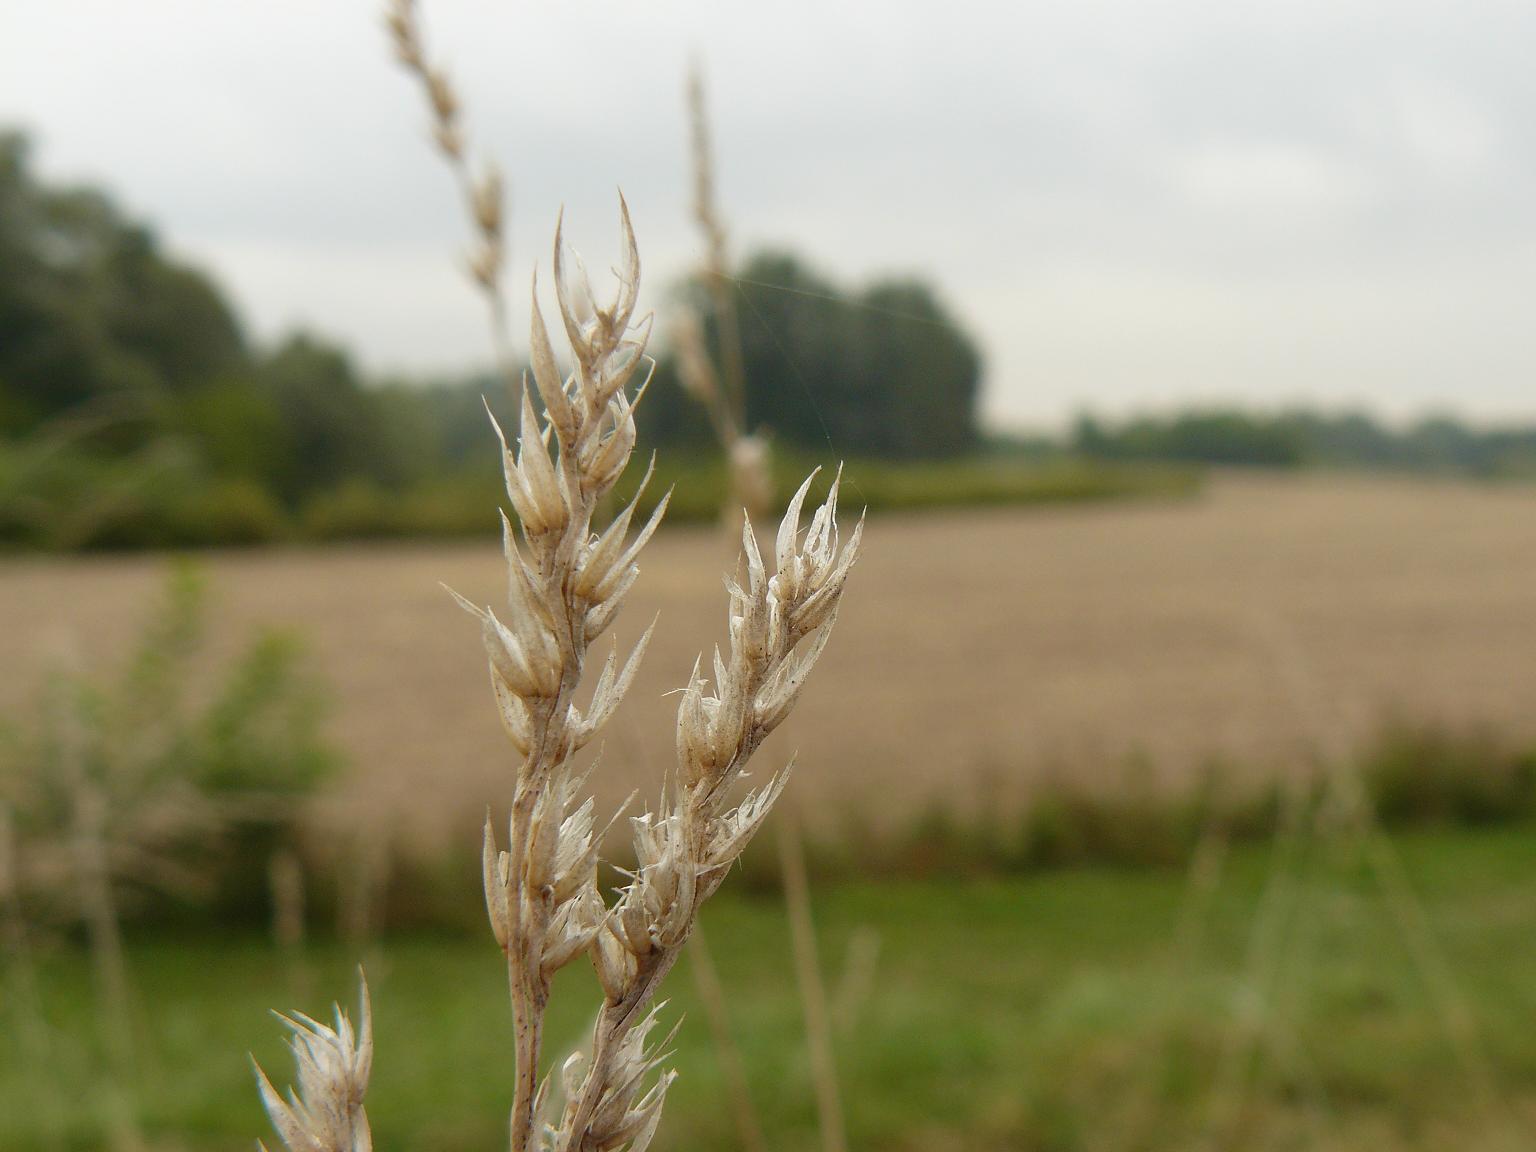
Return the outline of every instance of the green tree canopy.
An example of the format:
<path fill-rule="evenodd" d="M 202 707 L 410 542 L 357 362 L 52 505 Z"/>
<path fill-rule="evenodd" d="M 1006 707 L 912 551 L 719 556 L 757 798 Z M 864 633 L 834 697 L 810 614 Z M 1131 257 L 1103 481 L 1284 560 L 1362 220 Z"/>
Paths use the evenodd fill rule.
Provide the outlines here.
<path fill-rule="evenodd" d="M 269 483 L 282 498 L 291 502 L 310 491 L 360 477 L 394 486 L 401 480 L 402 463 L 389 452 L 383 410 L 375 394 L 366 391 L 345 352 L 313 335 L 299 334 L 289 338 L 257 367 L 258 383 L 275 405 L 281 434 L 270 462 Z"/>
<path fill-rule="evenodd" d="M 25 433 L 64 411 L 92 401 L 114 402 L 151 416 L 162 411 L 167 401 L 243 367 L 246 357 L 245 344 L 233 311 L 207 276 L 165 256 L 151 230 L 126 219 L 104 194 L 90 189 L 48 188 L 32 177 L 28 145 L 20 134 L 0 133 L 0 433 Z"/>
<path fill-rule="evenodd" d="M 734 287 L 747 377 L 747 425 L 794 445 L 849 454 L 894 457 L 954 456 L 975 446 L 978 436 L 976 407 L 982 365 L 978 351 L 928 285 L 916 280 L 885 280 L 857 292 L 846 292 L 791 254 L 771 252 L 754 255 L 741 269 Z M 701 440 L 708 436 L 708 424 L 679 387 L 673 366 L 663 357 L 652 396 L 642 410 L 649 435 L 665 440 Z M 711 347 L 717 347 L 708 294 L 692 281 L 680 287 L 679 296 L 704 317 Z"/>

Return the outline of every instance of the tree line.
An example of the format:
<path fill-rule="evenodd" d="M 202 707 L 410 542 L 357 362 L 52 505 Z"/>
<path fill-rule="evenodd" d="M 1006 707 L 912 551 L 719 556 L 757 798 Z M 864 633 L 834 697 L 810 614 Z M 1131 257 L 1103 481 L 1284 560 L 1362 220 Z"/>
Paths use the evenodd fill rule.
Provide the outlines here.
<path fill-rule="evenodd" d="M 1326 413 L 1301 408 L 1266 415 L 1230 409 L 1204 409 L 1163 416 L 1143 416 L 1112 423 L 1088 414 L 1078 418 L 1065 444 L 1071 452 L 1093 459 L 1121 461 L 1169 461 L 1226 466 L 1358 468 L 1491 479 L 1536 479 L 1536 427 L 1476 428 L 1446 415 L 1428 416 L 1396 429 L 1362 412 Z"/>
<path fill-rule="evenodd" d="M 483 530 L 499 484 L 481 400 L 510 417 L 510 390 L 492 374 L 445 380 L 365 380 L 343 347 L 317 333 L 294 333 L 267 347 L 250 339 L 234 307 L 213 278 L 169 256 L 150 227 L 126 214 L 101 189 L 52 186 L 35 177 L 25 137 L 0 132 L 0 546 L 121 547 L 257 542 L 281 538 L 462 533 Z M 977 453 L 1082 457 L 1088 461 L 1382 468 L 1486 477 L 1536 476 L 1536 429 L 1479 430 L 1442 416 L 1395 429 L 1359 413 L 1201 411 L 1109 421 L 1085 414 L 1066 434 L 1031 438 L 1026 448 L 980 433 L 977 410 L 983 364 L 975 343 L 931 287 L 916 279 L 885 279 L 856 289 L 837 284 L 791 253 L 765 251 L 744 261 L 732 281 L 745 366 L 747 426 L 772 438 L 781 455 L 900 461 L 953 459 Z M 705 339 L 715 339 L 709 292 L 684 281 L 664 307 L 654 378 L 639 415 L 647 440 L 668 447 L 663 460 L 707 459 L 714 441 L 702 409 L 684 392 L 664 335 L 667 308 L 687 305 L 704 318 Z"/>
<path fill-rule="evenodd" d="M 34 175 L 26 138 L 0 133 L 0 542 L 93 546 L 256 540 L 282 535 L 297 522 L 380 515 L 386 502 L 414 494 L 422 522 L 457 517 L 449 491 L 473 492 L 482 515 L 495 470 L 480 396 L 507 407 L 507 388 L 491 375 L 441 381 L 364 379 L 345 350 L 318 333 L 294 333 L 268 348 L 251 340 L 234 306 L 212 277 L 169 256 L 150 227 L 126 214 L 101 189 L 51 186 Z M 955 456 L 976 445 L 980 359 L 973 343 L 926 284 L 893 280 L 848 293 L 787 254 L 749 259 L 739 277 L 750 425 L 790 448 L 890 458 Z M 683 393 L 663 337 L 653 387 L 639 415 L 651 442 L 705 448 L 709 441 L 703 416 Z M 702 300 L 696 286 L 683 284 L 677 294 Z"/>

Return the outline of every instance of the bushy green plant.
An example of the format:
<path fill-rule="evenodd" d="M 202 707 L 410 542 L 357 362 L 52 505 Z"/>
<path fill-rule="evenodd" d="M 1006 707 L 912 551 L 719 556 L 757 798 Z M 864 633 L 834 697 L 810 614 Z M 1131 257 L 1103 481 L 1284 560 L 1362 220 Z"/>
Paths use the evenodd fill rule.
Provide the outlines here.
<path fill-rule="evenodd" d="M 157 483 L 142 486 L 104 512 L 74 544 L 89 550 L 117 550 L 252 545 L 276 542 L 289 532 L 285 515 L 270 494 L 250 480 L 218 480 L 162 476 Z"/>
<path fill-rule="evenodd" d="M 1487 733 L 1460 734 L 1426 726 L 1397 725 L 1387 730 L 1364 759 L 1363 771 L 1380 819 L 1392 825 L 1482 825 L 1513 822 L 1536 816 L 1536 750 L 1513 751 Z"/>
<path fill-rule="evenodd" d="M 302 530 L 308 538 L 322 540 L 387 538 L 405 535 L 397 499 L 373 482 L 363 479 L 352 479 L 334 488 L 318 493 L 306 502 L 302 516 Z"/>
<path fill-rule="evenodd" d="M 63 551 L 258 544 L 278 540 L 289 532 L 285 514 L 266 490 L 250 479 L 219 479 L 210 475 L 173 441 L 162 441 L 121 457 L 107 457 L 59 436 L 0 446 L 0 545 Z"/>
<path fill-rule="evenodd" d="M 86 648 L 76 666 L 53 670 L 26 716 L 11 718 L 0 746 L 0 798 L 13 810 L 21 837 L 21 880 L 30 907 L 72 915 L 84 836 L 100 839 L 96 848 L 118 900 L 165 908 L 164 898 L 207 900 L 248 908 L 262 893 L 250 890 L 251 855 L 268 852 L 294 831 L 300 801 L 335 771 L 339 758 L 323 738 L 324 696 L 303 663 L 301 646 L 291 634 L 264 632 L 227 666 L 211 670 L 204 649 L 206 586 L 197 569 L 184 565 L 172 569 L 161 601 L 120 668 L 103 668 L 95 651 Z"/>

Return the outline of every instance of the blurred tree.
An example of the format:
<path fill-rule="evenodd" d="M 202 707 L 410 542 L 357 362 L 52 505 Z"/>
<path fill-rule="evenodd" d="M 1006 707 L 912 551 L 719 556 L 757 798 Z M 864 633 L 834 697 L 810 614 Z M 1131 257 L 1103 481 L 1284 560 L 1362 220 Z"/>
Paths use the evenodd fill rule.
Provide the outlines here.
<path fill-rule="evenodd" d="M 201 460 L 215 475 L 252 481 L 271 488 L 288 465 L 290 442 L 284 412 L 273 390 L 256 385 L 248 376 L 223 379 L 188 395 L 178 407 L 174 429 L 196 446 Z"/>
<path fill-rule="evenodd" d="M 1070 438 L 1070 448 L 1086 456 L 1109 459 L 1167 459 L 1242 466 L 1286 467 L 1317 466 L 1382 469 L 1491 478 L 1529 478 L 1536 470 L 1536 428 L 1476 429 L 1445 415 L 1427 417 L 1399 431 L 1358 412 L 1330 414 L 1300 408 L 1274 415 L 1215 409 L 1189 411 L 1162 417 L 1139 416 L 1113 427 L 1086 413 L 1077 419 Z"/>
<path fill-rule="evenodd" d="M 282 499 L 293 503 L 310 491 L 365 477 L 392 486 L 401 481 L 401 464 L 387 452 L 383 414 L 374 397 L 365 392 L 345 352 L 310 334 L 297 334 L 260 362 L 256 372 L 258 384 L 277 406 L 283 437 L 275 449 L 269 481 Z"/>
<path fill-rule="evenodd" d="M 198 271 L 165 260 L 151 234 L 140 228 L 120 228 L 107 277 L 109 290 L 115 294 L 107 313 L 112 338 L 151 367 L 170 390 L 180 392 L 205 387 L 245 362 L 245 344 L 233 311 L 210 280 Z"/>
<path fill-rule="evenodd" d="M 793 444 L 825 447 L 829 436 L 841 448 L 851 432 L 862 441 L 879 419 L 860 402 L 870 390 L 856 371 L 858 323 L 851 323 L 845 300 L 831 283 L 786 253 L 760 253 L 746 261 L 736 287 L 744 306 L 740 310 L 747 388 L 747 429 L 768 428 L 775 437 Z M 858 451 L 865 445 L 854 443 L 847 450 Z"/>
<path fill-rule="evenodd" d="M 464 471 L 500 476 L 500 470 L 494 452 L 487 456 L 486 447 L 495 440 L 485 412 L 489 406 L 504 429 L 515 429 L 517 410 L 504 378 L 497 372 L 460 379 L 421 382 L 395 381 L 371 392 L 380 402 L 385 435 L 391 446 L 390 451 L 412 482 Z"/>
<path fill-rule="evenodd" d="M 18 133 L 0 133 L 0 390 L 0 433 L 26 433 L 54 416 L 101 397 L 125 400 L 148 415 L 161 412 L 168 397 L 206 384 L 245 362 L 245 344 L 232 310 L 205 275 L 166 258 L 150 230 L 126 220 L 105 195 L 92 189 L 48 189 L 31 176 L 27 143 Z M 141 425 L 138 438 L 150 435 Z"/>
<path fill-rule="evenodd" d="M 716 442 L 706 410 L 689 396 L 682 385 L 677 358 L 668 350 L 661 350 L 637 418 L 644 428 L 644 439 L 649 443 L 696 448 L 712 447 Z"/>
<path fill-rule="evenodd" d="M 976 347 L 943 308 L 929 287 L 917 281 L 893 281 L 872 286 L 858 300 L 866 333 L 861 369 L 861 397 L 879 422 L 872 430 L 877 438 L 876 452 L 897 457 L 952 456 L 975 448 L 978 438 L 976 413 L 982 362 Z"/>
<path fill-rule="evenodd" d="M 1183 412 L 1170 417 L 1137 417 L 1112 430 L 1088 414 L 1078 418 L 1073 430 L 1073 448 L 1084 455 L 1112 459 L 1164 459 L 1213 464 L 1291 467 L 1307 462 L 1307 443 L 1294 421 L 1218 409 Z"/>
<path fill-rule="evenodd" d="M 791 254 L 765 251 L 746 261 L 736 281 L 747 383 L 747 428 L 768 430 L 782 442 L 824 451 L 830 443 L 839 453 L 904 458 L 953 456 L 978 444 L 976 408 L 982 363 L 976 348 L 926 284 L 913 280 L 880 282 L 857 294 L 846 293 Z M 710 438 L 708 424 L 681 390 L 673 365 L 664 356 L 642 410 L 648 436 L 667 442 L 704 443 Z M 690 280 L 677 289 L 699 316 L 713 317 L 701 286 Z"/>

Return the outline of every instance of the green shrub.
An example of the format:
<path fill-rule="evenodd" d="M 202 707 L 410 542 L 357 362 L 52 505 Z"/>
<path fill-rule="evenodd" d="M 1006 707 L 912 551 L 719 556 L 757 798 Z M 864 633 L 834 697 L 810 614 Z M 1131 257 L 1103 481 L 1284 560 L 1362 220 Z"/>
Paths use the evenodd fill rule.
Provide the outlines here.
<path fill-rule="evenodd" d="M 388 538 L 404 535 L 404 523 L 401 515 L 399 499 L 368 480 L 350 480 L 337 487 L 314 496 L 305 503 L 301 517 L 302 532 L 307 538 L 319 540 Z"/>
<path fill-rule="evenodd" d="M 823 878 L 1002 874 L 1077 867 L 1175 868 L 1187 865 L 1204 836 L 1218 836 L 1232 844 L 1269 841 L 1281 825 L 1287 787 L 1278 780 L 1234 794 L 1223 789 L 1220 782 L 1249 775 L 1233 765 L 1214 764 L 1203 770 L 1196 785 L 1182 790 L 1160 790 L 1141 782 L 1149 777 L 1134 764 L 1127 766 L 1122 787 L 1087 786 L 1062 778 L 1042 785 L 1013 827 L 999 826 L 995 816 L 969 817 L 941 805 L 927 810 L 898 831 L 871 828 L 852 815 L 836 834 L 807 845 L 809 867 Z M 1392 725 L 1371 742 L 1347 770 L 1358 775 L 1375 820 L 1388 831 L 1445 827 L 1478 827 L 1536 822 L 1536 749 L 1511 746 L 1486 733 Z M 758 892 L 776 890 L 779 875 L 773 850 L 759 846 L 743 858 L 744 888 Z M 1306 822 L 1338 814 L 1324 774 L 1300 784 L 1300 817 Z"/>
<path fill-rule="evenodd" d="M 288 533 L 287 518 L 271 494 L 253 480 L 213 480 L 172 444 L 165 444 L 125 457 L 106 457 L 71 447 L 48 453 L 0 447 L 0 543 L 53 550 L 111 550 L 259 544 L 279 539 Z"/>
<path fill-rule="evenodd" d="M 92 550 L 167 549 L 229 545 L 253 545 L 273 542 L 287 534 L 286 518 L 272 497 L 251 481 L 198 482 L 189 480 L 178 482 L 174 488 L 160 483 L 106 507 L 79 535 L 74 546 Z"/>
<path fill-rule="evenodd" d="M 1536 750 L 1512 751 L 1486 733 L 1454 734 L 1422 726 L 1397 725 L 1388 730 L 1364 760 L 1363 772 L 1379 816 L 1386 823 L 1397 825 L 1480 825 L 1518 821 L 1536 815 Z"/>
<path fill-rule="evenodd" d="M 205 589 L 198 571 L 185 565 L 173 569 L 164 598 L 121 667 L 104 669 L 95 662 L 51 674 L 26 714 L 0 724 L 8 736 L 0 745 L 0 801 L 11 810 L 19 833 L 22 888 L 32 909 L 70 913 L 76 860 L 71 844 L 87 802 L 105 812 L 100 849 L 121 900 L 159 912 L 213 901 L 224 911 L 251 911 L 264 906 L 263 869 L 249 866 L 295 835 L 300 802 L 336 771 L 340 761 L 322 734 L 326 701 L 291 635 L 263 633 L 225 669 L 210 671 L 204 651 Z"/>
<path fill-rule="evenodd" d="M 287 536 L 290 530 L 287 518 L 273 496 L 253 480 L 230 480 L 217 482 L 187 494 L 180 505 L 177 529 L 182 546 L 213 545 L 253 545 L 274 542 Z"/>

